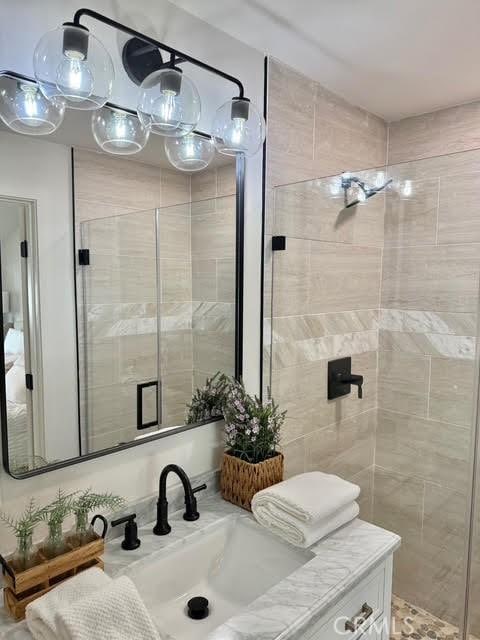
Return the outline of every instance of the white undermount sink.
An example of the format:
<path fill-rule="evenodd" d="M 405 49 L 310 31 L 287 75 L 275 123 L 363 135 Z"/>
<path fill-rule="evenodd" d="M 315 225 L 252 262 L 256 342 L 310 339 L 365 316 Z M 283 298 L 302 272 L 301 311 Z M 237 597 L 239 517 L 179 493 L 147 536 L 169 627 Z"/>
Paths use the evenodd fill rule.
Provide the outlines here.
<path fill-rule="evenodd" d="M 134 567 L 127 573 L 136 585 L 151 615 L 160 630 L 178 640 L 201 638 L 228 619 L 308 561 L 314 556 L 311 552 L 297 549 L 283 543 L 246 516 L 232 516 L 219 523 L 215 528 L 207 529 L 194 536 L 192 540 L 166 550 L 147 566 Z M 193 620 L 187 616 L 187 602 L 194 596 L 202 596 L 208 599 L 210 615 L 202 620 Z"/>

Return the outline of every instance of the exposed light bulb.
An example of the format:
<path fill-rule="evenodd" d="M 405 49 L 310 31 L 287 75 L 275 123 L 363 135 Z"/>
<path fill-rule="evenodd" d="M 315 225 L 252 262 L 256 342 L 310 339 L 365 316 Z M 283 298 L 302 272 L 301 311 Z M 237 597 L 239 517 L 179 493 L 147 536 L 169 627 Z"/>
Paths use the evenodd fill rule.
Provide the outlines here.
<path fill-rule="evenodd" d="M 127 138 L 127 118 L 126 113 L 114 112 L 107 126 L 107 132 L 112 143 L 119 147 L 126 147 L 130 145 L 130 141 Z"/>
<path fill-rule="evenodd" d="M 376 173 L 375 182 L 375 186 L 376 188 L 380 188 L 384 185 L 386 180 L 385 176 L 385 172 L 381 171 L 380 171 Z"/>
<path fill-rule="evenodd" d="M 57 89 L 72 102 L 81 102 L 92 95 L 94 84 L 94 78 L 91 70 L 87 62 L 76 52 L 67 52 L 62 61 L 57 67 L 56 78 Z"/>
<path fill-rule="evenodd" d="M 95 140 L 102 150 L 113 154 L 126 155 L 137 153 L 145 147 L 149 137 L 149 132 L 145 130 L 136 116 L 132 113 L 115 108 L 105 106 L 92 114 L 92 130 Z"/>
<path fill-rule="evenodd" d="M 233 125 L 230 138 L 232 145 L 240 149 L 244 146 L 244 142 L 246 130 L 246 118 L 236 117 L 232 119 L 233 121 Z"/>
<path fill-rule="evenodd" d="M 151 114 L 152 120 L 154 124 L 161 125 L 162 127 L 176 129 L 181 122 L 175 114 L 181 113 L 181 109 L 179 107 L 176 93 L 171 90 L 162 90 L 160 97 L 155 100 L 152 105 Z"/>
<path fill-rule="evenodd" d="M 43 119 L 39 118 L 39 111 L 37 101 L 38 94 L 35 86 L 25 84 L 21 84 L 17 92 L 14 104 L 16 115 L 25 122 L 27 121 L 32 126 L 38 126 L 42 124 Z"/>

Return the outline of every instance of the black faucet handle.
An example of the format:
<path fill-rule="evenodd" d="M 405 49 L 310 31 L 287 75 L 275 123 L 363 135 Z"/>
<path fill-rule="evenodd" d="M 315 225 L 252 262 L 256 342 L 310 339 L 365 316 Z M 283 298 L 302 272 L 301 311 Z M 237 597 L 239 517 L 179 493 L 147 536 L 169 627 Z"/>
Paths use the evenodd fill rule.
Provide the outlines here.
<path fill-rule="evenodd" d="M 189 521 L 195 521 L 199 519 L 200 515 L 197 508 L 197 502 L 194 494 L 203 490 L 207 488 L 207 484 L 203 484 L 191 489 L 191 495 L 186 494 L 185 505 L 186 509 L 183 516 L 184 520 Z"/>
<path fill-rule="evenodd" d="M 192 489 L 192 493 L 194 494 L 207 489 L 207 485 L 205 483 L 203 484 L 198 486 Z"/>
<path fill-rule="evenodd" d="M 121 545 L 124 550 L 135 550 L 140 546 L 141 542 L 138 537 L 138 529 L 136 521 L 135 523 L 136 514 L 130 514 L 118 519 L 111 522 L 111 526 L 114 527 L 125 523 L 125 536 L 123 541 Z"/>

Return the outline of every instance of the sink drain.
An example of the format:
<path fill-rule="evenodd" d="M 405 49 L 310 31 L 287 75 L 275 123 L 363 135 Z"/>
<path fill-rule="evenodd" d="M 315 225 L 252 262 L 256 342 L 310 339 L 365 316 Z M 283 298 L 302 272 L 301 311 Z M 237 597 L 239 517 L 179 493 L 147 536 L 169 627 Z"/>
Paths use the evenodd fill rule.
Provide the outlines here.
<path fill-rule="evenodd" d="M 187 604 L 187 610 L 188 616 L 192 619 L 196 620 L 200 620 L 208 617 L 209 613 L 209 601 L 204 597 L 198 596 L 190 599 Z"/>

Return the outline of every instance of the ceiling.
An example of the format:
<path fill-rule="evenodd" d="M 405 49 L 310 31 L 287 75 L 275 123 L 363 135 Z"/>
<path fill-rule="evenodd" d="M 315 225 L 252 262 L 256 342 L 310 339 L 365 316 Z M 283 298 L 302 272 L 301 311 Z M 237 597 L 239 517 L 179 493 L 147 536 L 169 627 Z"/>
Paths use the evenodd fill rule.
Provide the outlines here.
<path fill-rule="evenodd" d="M 201 0 L 171 0 L 177 5 L 251 46 L 292 66 L 348 100 L 390 121 L 405 117 L 480 99 L 480 0 Z"/>

